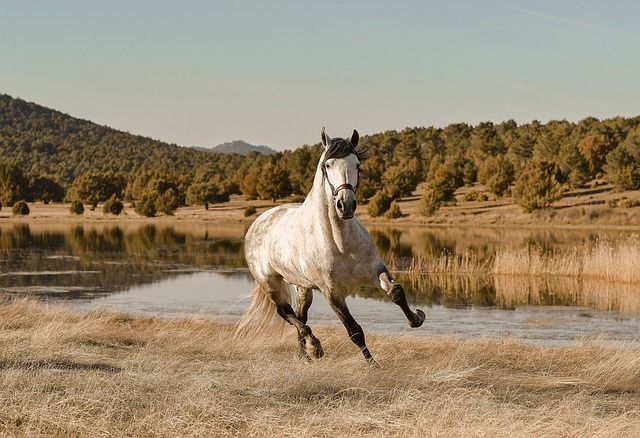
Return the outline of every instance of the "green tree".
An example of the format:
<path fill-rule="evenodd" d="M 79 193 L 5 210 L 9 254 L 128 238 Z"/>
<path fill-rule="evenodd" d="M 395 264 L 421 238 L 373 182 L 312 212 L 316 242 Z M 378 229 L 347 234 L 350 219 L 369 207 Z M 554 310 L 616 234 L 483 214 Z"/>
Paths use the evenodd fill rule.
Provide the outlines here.
<path fill-rule="evenodd" d="M 170 188 L 158 194 L 155 198 L 155 205 L 157 210 L 167 215 L 173 215 L 176 209 L 180 207 L 181 203 L 177 192 L 174 188 Z"/>
<path fill-rule="evenodd" d="M 513 191 L 513 197 L 517 204 L 524 208 L 525 212 L 531 212 L 537 209 L 546 208 L 561 197 L 561 185 L 559 181 L 559 175 L 561 171 L 558 165 L 551 162 L 536 160 L 531 160 L 524 168 L 517 179 Z"/>
<path fill-rule="evenodd" d="M 187 191 L 186 200 L 188 205 L 204 205 L 205 209 L 208 210 L 209 204 L 216 203 L 228 202 L 230 198 L 229 193 L 222 183 L 214 181 L 208 182 L 200 182 L 192 184 Z"/>
<path fill-rule="evenodd" d="M 560 147 L 558 161 L 563 174 L 570 187 L 575 188 L 582 187 L 589 179 L 591 174 L 589 165 L 580 152 L 576 143 L 572 141 L 567 141 Z"/>
<path fill-rule="evenodd" d="M 475 163 L 479 163 L 486 159 L 487 157 L 499 155 L 506 153 L 506 146 L 497 131 L 492 122 L 484 122 L 477 125 L 473 130 L 470 143 L 469 153 Z"/>
<path fill-rule="evenodd" d="M 203 205 L 208 211 L 209 203 L 217 203 L 228 202 L 230 193 L 229 187 L 222 178 L 221 175 L 209 166 L 203 166 L 197 170 L 193 182 L 189 187 L 186 193 L 186 201 L 188 205 Z"/>
<path fill-rule="evenodd" d="M 259 163 L 254 163 L 249 169 L 247 173 L 242 178 L 240 185 L 240 189 L 242 193 L 247 196 L 258 196 L 258 190 L 257 190 L 261 173 L 261 169 Z"/>
<path fill-rule="evenodd" d="M 12 205 L 19 201 L 19 200 L 28 198 L 27 181 L 20 167 L 15 162 L 7 161 L 2 161 L 0 164 L 0 201 L 6 205 Z"/>
<path fill-rule="evenodd" d="M 288 172 L 284 169 L 272 163 L 267 163 L 262 169 L 258 180 L 257 189 L 258 195 L 263 199 L 271 199 L 274 203 L 278 198 L 283 198 L 291 194 L 291 187 Z"/>
<path fill-rule="evenodd" d="M 52 179 L 45 177 L 36 177 L 31 183 L 31 198 L 34 200 L 39 200 L 46 204 L 50 202 L 60 202 L 64 200 L 65 191 L 63 187 Z"/>
<path fill-rule="evenodd" d="M 607 180 L 611 183 L 615 184 L 618 189 L 623 190 L 635 190 L 640 188 L 640 161 L 624 146 L 620 146 L 607 154 L 607 162 L 604 167 L 606 174 Z"/>
<path fill-rule="evenodd" d="M 589 166 L 591 174 L 594 177 L 600 172 L 602 171 L 602 167 L 606 161 L 607 154 L 613 150 L 616 145 L 608 135 L 604 133 L 595 133 L 586 136 L 578 142 L 578 148 L 583 156 L 586 160 Z"/>
<path fill-rule="evenodd" d="M 505 195 L 514 180 L 514 168 L 512 163 L 504 156 L 489 157 L 481 164 L 478 174 L 478 180 L 493 193 L 500 197 Z"/>
<path fill-rule="evenodd" d="M 436 193 L 435 195 L 439 202 L 448 202 L 453 200 L 456 189 L 464 185 L 464 165 L 465 161 L 459 157 L 450 157 L 436 170 L 431 181 L 429 183 L 429 188 Z"/>
<path fill-rule="evenodd" d="M 417 186 L 421 179 L 421 174 L 419 160 L 415 158 L 411 158 L 401 162 L 397 165 L 389 167 L 384 173 L 382 177 L 382 185 L 385 192 L 389 194 L 391 198 L 395 199 L 404 196 L 410 196 Z"/>
<path fill-rule="evenodd" d="M 83 174 L 75 180 L 70 191 L 72 196 L 90 205 L 95 208 L 99 202 L 104 202 L 112 196 L 121 197 L 126 187 L 126 178 L 121 174 L 117 174 L 113 172 L 88 172 Z"/>
<path fill-rule="evenodd" d="M 441 197 L 437 192 L 428 186 L 423 193 L 420 200 L 419 208 L 419 212 L 422 216 L 429 217 L 434 215 L 440 207 L 442 202 Z"/>
<path fill-rule="evenodd" d="M 154 217 L 157 213 L 156 204 L 156 194 L 146 193 L 148 194 L 143 194 L 139 200 L 136 200 L 134 208 L 135 212 L 142 216 L 150 217 Z"/>

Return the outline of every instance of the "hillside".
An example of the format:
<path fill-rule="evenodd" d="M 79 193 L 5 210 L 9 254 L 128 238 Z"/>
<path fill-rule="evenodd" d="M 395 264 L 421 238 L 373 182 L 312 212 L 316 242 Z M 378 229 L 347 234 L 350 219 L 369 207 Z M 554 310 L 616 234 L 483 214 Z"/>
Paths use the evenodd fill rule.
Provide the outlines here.
<path fill-rule="evenodd" d="M 0 93 L 0 147 L 3 159 L 15 159 L 27 175 L 41 175 L 53 177 L 66 186 L 79 175 L 87 171 L 118 171 L 128 173 L 140 167 L 170 171 L 182 171 L 191 170 L 204 163 L 219 160 L 219 154 L 204 152 L 121 131 L 70 116 L 61 112 Z"/>
<path fill-rule="evenodd" d="M 511 119 L 500 123 L 484 122 L 474 125 L 454 123 L 444 127 L 417 127 L 388 131 L 361 137 L 359 146 L 365 149 L 369 157 L 362 166 L 362 179 L 357 187 L 360 200 L 371 199 L 378 210 L 385 206 L 384 198 L 409 201 L 419 184 L 425 189 L 427 205 L 416 205 L 413 209 L 418 216 L 424 214 L 439 222 L 450 213 L 458 213 L 450 207 L 457 202 L 455 191 L 480 183 L 486 187 L 491 199 L 510 197 L 529 211 L 547 208 L 569 191 L 585 188 L 596 180 L 608 184 L 609 190 L 632 191 L 640 189 L 640 117 L 618 117 L 601 120 L 589 117 L 577 122 L 564 120 L 518 124 Z M 29 193 L 18 195 L 26 199 L 45 199 L 38 190 L 37 177 L 49 177 L 61 184 L 69 196 L 70 183 L 84 172 L 94 172 L 86 177 L 101 180 L 95 172 L 114 171 L 123 173 L 122 180 L 129 183 L 128 199 L 139 200 L 146 194 L 154 199 L 168 191 L 174 207 L 222 202 L 231 194 L 241 194 L 253 199 L 282 199 L 292 195 L 304 195 L 309 191 L 322 148 L 319 144 L 271 154 L 226 154 L 183 147 L 120 131 L 5 95 L 0 95 L 0 149 L 2 159 L 15 160 L 15 166 L 31 181 Z M 112 195 L 123 196 L 123 185 L 96 193 L 101 203 Z M 620 203 L 635 212 L 637 208 L 635 194 L 624 201 L 620 195 Z M 19 200 L 17 191 L 4 190 L 7 205 Z M 6 186 L 25 186 L 19 178 L 7 177 Z M 479 210 L 459 213 L 479 217 L 484 207 Z M 219 149 L 243 148 L 234 142 Z M 468 201 L 473 203 L 475 194 L 470 192 Z M 187 202 L 187 191 L 191 188 L 191 199 Z M 143 170 L 157 170 L 160 176 Z M 82 197 L 88 203 L 89 194 Z"/>
<path fill-rule="evenodd" d="M 212 148 L 194 147 L 197 150 L 207 152 L 212 152 L 226 154 L 237 154 L 245 156 L 252 152 L 264 155 L 271 155 L 278 152 L 268 146 L 260 145 L 253 145 L 242 140 L 232 140 L 234 141 L 223 143 Z"/>

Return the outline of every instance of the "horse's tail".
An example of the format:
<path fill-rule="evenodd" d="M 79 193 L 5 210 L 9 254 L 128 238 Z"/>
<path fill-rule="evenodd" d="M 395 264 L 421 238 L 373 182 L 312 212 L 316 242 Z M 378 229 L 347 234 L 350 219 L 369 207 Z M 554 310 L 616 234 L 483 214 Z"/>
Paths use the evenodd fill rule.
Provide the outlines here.
<path fill-rule="evenodd" d="M 256 283 L 251 304 L 237 324 L 234 336 L 234 339 L 245 338 L 249 335 L 254 336 L 270 328 L 277 332 L 282 333 L 286 324 L 285 320 L 278 315 L 276 305 L 270 298 L 265 290 Z M 279 291 L 281 297 L 286 297 L 288 302 L 291 303 L 291 291 L 288 284 L 282 280 L 282 291 Z"/>

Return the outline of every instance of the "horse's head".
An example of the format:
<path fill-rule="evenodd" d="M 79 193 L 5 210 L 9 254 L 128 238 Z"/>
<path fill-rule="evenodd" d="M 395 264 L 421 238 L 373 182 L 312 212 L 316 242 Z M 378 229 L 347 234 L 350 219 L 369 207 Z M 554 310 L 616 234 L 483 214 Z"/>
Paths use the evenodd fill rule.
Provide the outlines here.
<path fill-rule="evenodd" d="M 354 218 L 357 203 L 356 194 L 360 176 L 360 164 L 364 157 L 364 153 L 356 148 L 359 140 L 359 134 L 355 129 L 350 139 L 336 138 L 332 139 L 328 136 L 323 128 L 321 133 L 322 143 L 325 149 L 322 155 L 320 165 L 323 176 L 323 185 L 328 199 L 333 203 L 338 217 L 343 220 Z"/>

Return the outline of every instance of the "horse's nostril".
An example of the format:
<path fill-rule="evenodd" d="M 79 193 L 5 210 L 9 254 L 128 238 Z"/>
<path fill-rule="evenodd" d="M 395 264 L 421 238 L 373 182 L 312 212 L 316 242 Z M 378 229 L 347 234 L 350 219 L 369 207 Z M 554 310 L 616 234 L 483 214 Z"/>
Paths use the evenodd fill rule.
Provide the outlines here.
<path fill-rule="evenodd" d="M 337 206 L 340 211 L 343 211 L 344 209 L 344 204 L 342 200 L 338 200 L 337 202 Z"/>

